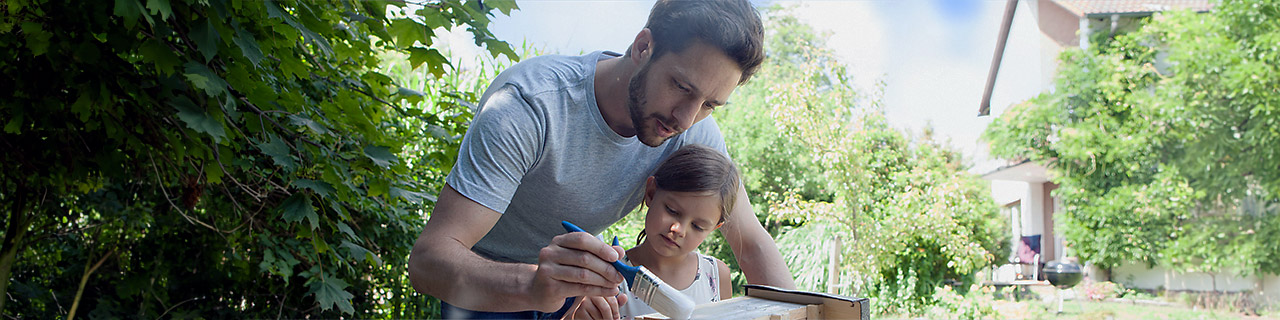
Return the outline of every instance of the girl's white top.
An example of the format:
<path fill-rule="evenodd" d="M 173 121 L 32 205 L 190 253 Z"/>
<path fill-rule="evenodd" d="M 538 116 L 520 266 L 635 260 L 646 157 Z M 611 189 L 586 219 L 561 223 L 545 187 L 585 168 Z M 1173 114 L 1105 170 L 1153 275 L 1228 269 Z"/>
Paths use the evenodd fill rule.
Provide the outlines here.
<path fill-rule="evenodd" d="M 698 264 L 695 278 L 691 284 L 686 288 L 678 290 L 683 294 L 693 300 L 695 304 L 701 304 L 719 301 L 720 297 L 719 269 L 715 258 L 695 252 L 698 257 Z M 639 299 L 626 287 L 627 283 L 623 282 L 621 291 L 626 294 L 628 299 L 626 303 L 619 308 L 623 319 L 632 319 L 637 316 L 655 313 L 654 309 Z M 621 261 L 628 265 L 635 266 L 625 256 Z"/>

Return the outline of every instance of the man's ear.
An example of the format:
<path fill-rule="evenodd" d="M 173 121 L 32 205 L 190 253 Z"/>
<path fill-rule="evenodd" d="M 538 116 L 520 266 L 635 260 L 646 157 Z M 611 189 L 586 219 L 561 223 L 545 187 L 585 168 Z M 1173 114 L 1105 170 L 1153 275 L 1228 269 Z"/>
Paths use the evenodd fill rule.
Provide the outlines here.
<path fill-rule="evenodd" d="M 652 49 L 653 45 L 652 40 L 652 35 L 649 28 L 643 28 L 636 36 L 629 48 L 628 55 L 637 66 L 643 65 L 650 57 L 652 53 Z"/>
<path fill-rule="evenodd" d="M 647 178 L 645 189 L 645 194 L 643 200 L 643 202 L 647 207 L 652 200 L 656 192 L 656 182 L 654 177 L 652 176 Z"/>

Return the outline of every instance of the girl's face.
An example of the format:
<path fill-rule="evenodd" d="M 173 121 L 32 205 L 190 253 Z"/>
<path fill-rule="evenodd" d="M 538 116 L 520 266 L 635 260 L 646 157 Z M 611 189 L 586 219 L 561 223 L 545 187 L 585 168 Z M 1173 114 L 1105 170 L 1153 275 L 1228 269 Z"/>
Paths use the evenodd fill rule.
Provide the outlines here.
<path fill-rule="evenodd" d="M 649 242 L 654 251 L 663 256 L 675 256 L 689 253 L 702 243 L 720 224 L 722 202 L 718 193 L 714 191 L 700 192 L 676 192 L 657 189 L 653 178 L 649 177 L 646 188 L 646 201 L 648 208 L 645 224 L 646 242 Z"/>

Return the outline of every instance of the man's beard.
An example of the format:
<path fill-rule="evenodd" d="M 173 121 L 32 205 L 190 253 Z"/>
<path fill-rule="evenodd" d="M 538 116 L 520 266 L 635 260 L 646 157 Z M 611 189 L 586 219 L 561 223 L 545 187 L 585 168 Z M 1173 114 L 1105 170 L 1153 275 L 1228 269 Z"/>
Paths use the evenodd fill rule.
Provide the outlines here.
<path fill-rule="evenodd" d="M 649 64 L 645 64 L 629 82 L 627 106 L 631 120 L 636 131 L 636 137 L 643 143 L 651 147 L 657 147 L 661 145 L 668 139 L 682 133 L 678 131 L 670 137 L 659 137 L 657 133 L 656 122 L 645 120 L 658 119 L 669 125 L 675 123 L 669 119 L 664 118 L 657 114 L 643 115 L 641 107 L 647 104 L 646 93 L 646 84 L 649 68 Z"/>

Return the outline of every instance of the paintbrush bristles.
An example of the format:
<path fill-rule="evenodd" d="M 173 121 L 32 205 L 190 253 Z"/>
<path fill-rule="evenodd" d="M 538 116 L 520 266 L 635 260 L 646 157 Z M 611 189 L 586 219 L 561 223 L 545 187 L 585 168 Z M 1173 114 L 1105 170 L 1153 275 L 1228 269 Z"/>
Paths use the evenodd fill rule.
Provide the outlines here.
<path fill-rule="evenodd" d="M 635 286 L 631 288 L 636 297 L 645 302 L 656 311 L 674 320 L 686 320 L 690 318 L 695 304 L 691 299 L 664 282 L 645 267 L 641 266 L 635 280 Z"/>

